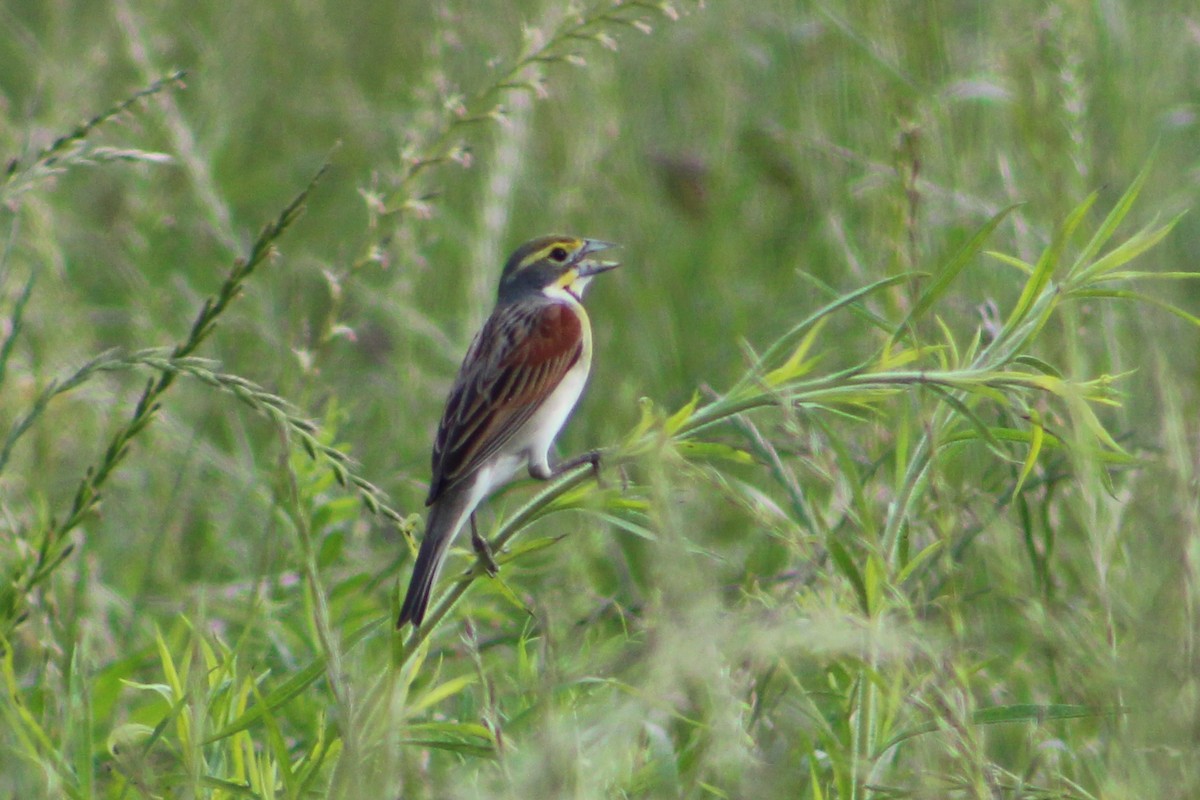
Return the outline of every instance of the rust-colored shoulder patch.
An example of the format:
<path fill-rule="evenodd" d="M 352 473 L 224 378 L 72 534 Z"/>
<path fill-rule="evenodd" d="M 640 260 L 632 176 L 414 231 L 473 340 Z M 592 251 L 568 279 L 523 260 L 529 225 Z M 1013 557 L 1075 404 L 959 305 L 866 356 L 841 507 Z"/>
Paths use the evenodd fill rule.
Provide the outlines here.
<path fill-rule="evenodd" d="M 427 504 L 435 502 L 447 488 L 471 474 L 508 441 L 551 394 L 583 354 L 583 319 L 566 303 L 541 303 L 532 305 L 502 307 L 493 314 L 473 344 L 453 386 L 438 431 L 432 455 L 432 479 Z"/>
<path fill-rule="evenodd" d="M 576 351 L 582 338 L 582 323 L 575 311 L 565 304 L 556 303 L 541 307 L 534 318 L 527 320 L 528 330 L 523 342 L 518 343 L 508 355 L 504 366 L 519 364 L 528 367 L 533 367 L 571 355 Z"/>

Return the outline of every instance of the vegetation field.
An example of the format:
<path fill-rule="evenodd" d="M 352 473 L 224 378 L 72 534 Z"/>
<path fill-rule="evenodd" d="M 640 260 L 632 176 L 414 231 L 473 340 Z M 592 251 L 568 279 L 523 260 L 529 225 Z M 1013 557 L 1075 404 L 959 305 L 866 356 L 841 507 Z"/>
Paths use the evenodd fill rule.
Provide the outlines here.
<path fill-rule="evenodd" d="M 0 18 L 0 798 L 1200 798 L 1200 217 L 1200 9 L 1185 0 L 1076 2 L 472 1 L 188 3 L 5 0 Z M 500 565 L 491 578 L 463 536 L 443 573 L 426 626 L 397 632 L 393 623 L 421 536 L 432 437 L 459 360 L 491 307 L 504 258 L 522 241 L 552 232 L 618 241 L 622 268 L 597 280 L 587 301 L 596 337 L 592 383 L 558 443 L 562 457 L 602 448 L 601 481 L 582 469 L 545 484 L 522 479 L 487 502 L 478 519 Z"/>

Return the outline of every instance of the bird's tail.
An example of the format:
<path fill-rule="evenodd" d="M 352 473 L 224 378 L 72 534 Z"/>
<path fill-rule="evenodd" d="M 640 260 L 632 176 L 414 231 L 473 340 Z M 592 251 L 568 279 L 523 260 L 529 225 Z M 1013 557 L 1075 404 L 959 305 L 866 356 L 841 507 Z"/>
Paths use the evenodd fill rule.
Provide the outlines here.
<path fill-rule="evenodd" d="M 424 536 L 419 550 L 411 580 L 397 622 L 398 629 L 411 621 L 416 628 L 420 626 L 426 613 L 433 586 L 438 576 L 450 545 L 473 510 L 471 481 L 467 481 L 444 492 L 430 508 L 426 523 Z"/>

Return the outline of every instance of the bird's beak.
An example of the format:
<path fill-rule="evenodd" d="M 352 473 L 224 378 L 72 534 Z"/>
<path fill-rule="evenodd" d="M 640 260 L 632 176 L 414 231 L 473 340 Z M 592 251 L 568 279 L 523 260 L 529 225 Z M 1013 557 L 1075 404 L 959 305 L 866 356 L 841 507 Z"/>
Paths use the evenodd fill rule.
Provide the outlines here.
<path fill-rule="evenodd" d="M 620 262 L 612 261 L 601 261 L 590 258 L 592 254 L 604 251 L 619 246 L 612 243 L 599 240 L 587 239 L 579 252 L 576 268 L 578 278 L 589 278 L 593 276 L 613 269 L 620 266 Z"/>

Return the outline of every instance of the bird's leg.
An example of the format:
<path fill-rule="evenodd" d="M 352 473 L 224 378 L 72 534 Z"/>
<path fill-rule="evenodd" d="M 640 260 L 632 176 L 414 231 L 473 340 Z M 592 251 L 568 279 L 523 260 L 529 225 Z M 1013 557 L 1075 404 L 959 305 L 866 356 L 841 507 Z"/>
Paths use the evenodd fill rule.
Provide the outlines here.
<path fill-rule="evenodd" d="M 550 468 L 530 463 L 529 470 L 531 476 L 540 480 L 549 480 L 584 464 L 590 464 L 594 476 L 597 482 L 602 484 L 600 470 L 601 454 L 600 450 L 592 450 L 558 464 Z"/>
<path fill-rule="evenodd" d="M 601 454 L 599 450 L 591 450 L 557 465 L 554 470 L 555 475 L 561 474 L 586 463 L 590 465 L 594 476 L 598 482 L 600 479 L 600 472 Z"/>
<path fill-rule="evenodd" d="M 489 575 L 494 577 L 498 572 L 498 568 L 494 560 L 490 546 L 485 538 L 480 535 L 477 529 L 474 511 L 470 514 L 471 537 L 472 546 L 483 563 L 485 568 Z"/>

